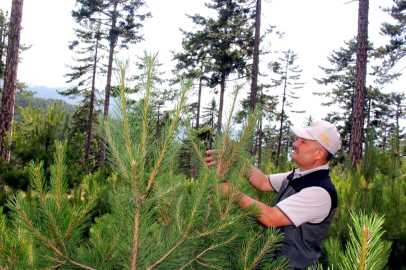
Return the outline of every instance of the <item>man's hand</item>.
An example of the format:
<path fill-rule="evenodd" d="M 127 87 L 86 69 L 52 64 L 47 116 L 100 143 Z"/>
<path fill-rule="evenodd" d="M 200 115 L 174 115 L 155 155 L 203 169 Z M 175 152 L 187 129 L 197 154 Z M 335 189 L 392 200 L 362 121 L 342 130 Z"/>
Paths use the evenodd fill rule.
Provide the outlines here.
<path fill-rule="evenodd" d="M 217 163 L 214 157 L 213 156 L 210 156 L 211 155 L 213 155 L 212 154 L 217 152 L 217 150 L 207 150 L 206 153 L 207 156 L 208 154 L 209 156 L 205 158 L 204 161 L 206 162 L 206 166 L 208 167 L 216 165 Z"/>
<path fill-rule="evenodd" d="M 221 171 L 221 166 L 218 167 L 217 164 L 218 166 L 217 158 L 218 154 L 218 150 L 207 150 L 206 153 L 208 155 L 212 155 L 207 157 L 203 160 L 206 162 L 206 167 L 216 166 L 216 173 L 219 175 L 221 175 L 221 178 L 224 182 L 225 177 L 224 176 L 224 172 Z"/>
<path fill-rule="evenodd" d="M 218 185 L 219 190 L 221 191 L 224 198 L 228 196 L 232 189 L 232 186 L 230 182 L 228 181 L 223 183 L 222 183 Z"/>

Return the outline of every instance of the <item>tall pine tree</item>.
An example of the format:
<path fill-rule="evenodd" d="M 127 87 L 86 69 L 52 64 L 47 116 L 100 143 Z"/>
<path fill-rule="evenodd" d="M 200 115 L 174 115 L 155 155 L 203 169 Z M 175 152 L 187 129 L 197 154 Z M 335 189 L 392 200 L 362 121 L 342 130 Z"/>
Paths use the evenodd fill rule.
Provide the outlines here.
<path fill-rule="evenodd" d="M 283 85 L 283 93 L 281 96 L 281 112 L 279 115 L 280 128 L 279 129 L 279 140 L 278 147 L 275 164 L 278 165 L 279 159 L 282 149 L 282 139 L 284 130 L 287 130 L 284 128 L 286 117 L 286 107 L 292 107 L 293 105 L 292 100 L 300 98 L 296 94 L 296 90 L 303 88 L 303 83 L 296 81 L 300 80 L 302 69 L 299 69 L 299 66 L 295 66 L 295 62 L 297 59 L 297 55 L 293 51 L 289 50 L 284 52 L 284 57 L 279 58 L 280 62 L 278 64 L 274 63 L 269 66 L 277 74 L 281 76 L 277 79 L 273 79 L 273 87 L 278 87 Z M 294 110 L 291 112 L 300 113 L 304 113 L 304 111 Z"/>
<path fill-rule="evenodd" d="M 367 62 L 368 38 L 368 20 L 369 0 L 359 0 L 358 23 L 357 50 L 354 92 L 354 98 L 352 114 L 353 118 L 350 143 L 350 155 L 353 166 L 357 166 L 362 160 L 362 146 L 364 139 L 363 128 L 364 130 L 364 122 L 365 114 L 364 116 L 366 90 Z"/>
<path fill-rule="evenodd" d="M 221 131 L 223 110 L 224 104 L 224 96 L 226 88 L 226 80 L 230 74 L 237 73 L 240 77 L 249 74 L 247 60 L 252 56 L 253 50 L 253 28 L 249 21 L 250 13 L 250 6 L 243 5 L 250 1 L 242 0 L 235 1 L 225 0 L 212 0 L 211 3 L 206 3 L 207 7 L 216 11 L 218 15 L 216 19 L 212 18 L 205 18 L 199 15 L 191 16 L 191 18 L 195 24 L 205 28 L 199 34 L 202 38 L 198 39 L 198 44 L 207 44 L 210 55 L 205 65 L 211 74 L 209 83 L 212 88 L 220 85 L 220 93 L 217 128 Z"/>
<path fill-rule="evenodd" d="M 259 48 L 261 39 L 260 33 L 261 23 L 261 0 L 256 0 L 255 17 L 255 24 L 254 22 L 255 30 L 254 42 L 253 53 L 253 59 L 251 80 L 250 103 L 250 109 L 253 111 L 255 108 L 257 102 L 258 88 L 259 63 L 259 56 L 260 52 Z"/>
<path fill-rule="evenodd" d="M 8 12 L 4 13 L 0 8 L 0 79 L 4 79 L 5 65 L 7 46 L 7 42 L 9 27 L 9 21 Z"/>
<path fill-rule="evenodd" d="M 182 42 L 183 52 L 173 53 L 173 59 L 178 61 L 177 62 L 174 72 L 177 76 L 182 75 L 186 76 L 187 78 L 191 78 L 198 79 L 199 82 L 197 98 L 197 104 L 192 106 L 196 108 L 196 123 L 195 128 L 199 130 L 200 124 L 201 99 L 202 95 L 203 87 L 208 85 L 208 71 L 205 65 L 210 52 L 208 49 L 208 42 L 204 39 L 205 33 L 200 30 L 195 33 L 185 31 L 181 29 L 184 36 Z"/>
<path fill-rule="evenodd" d="M 75 0 L 78 8 L 71 13 L 77 23 L 87 20 L 93 21 L 100 20 L 102 23 L 102 28 L 109 45 L 109 54 L 107 68 L 107 81 L 105 91 L 104 118 L 107 118 L 110 104 L 111 88 L 111 82 L 113 70 L 114 54 L 118 46 L 121 48 L 128 48 L 128 45 L 137 43 L 143 40 L 143 36 L 139 33 L 143 26 L 142 22 L 146 19 L 151 17 L 150 13 L 139 14 L 140 10 L 145 6 L 145 1 L 139 0 L 113 0 L 109 1 L 97 0 Z M 100 153 L 100 162 L 104 164 L 105 158 L 105 144 L 102 142 Z M 121 44 L 117 43 L 121 40 Z"/>
<path fill-rule="evenodd" d="M 3 161 L 8 162 L 10 157 L 9 149 L 12 135 L 12 129 L 14 114 L 15 95 L 17 86 L 17 74 L 19 58 L 20 39 L 21 31 L 21 25 L 23 13 L 23 0 L 13 0 L 12 5 L 8 43 L 7 50 L 7 55 L 6 70 L 4 78 L 4 84 L 2 96 L 2 101 L 0 113 L 0 157 Z M 0 174 L 0 184 L 4 185 L 2 180 Z"/>
<path fill-rule="evenodd" d="M 68 48 L 74 51 L 81 57 L 73 58 L 78 63 L 74 66 L 70 65 L 71 72 L 65 75 L 68 79 L 67 83 L 75 83 L 75 85 L 67 90 L 59 93 L 66 96 L 71 96 L 75 97 L 79 95 L 84 96 L 83 106 L 88 106 L 88 116 L 86 132 L 87 134 L 87 140 L 85 152 L 85 162 L 89 158 L 90 152 L 90 148 L 92 137 L 94 118 L 94 113 L 96 94 L 96 81 L 97 77 L 101 72 L 103 67 L 100 63 L 103 57 L 102 50 L 105 50 L 105 46 L 102 43 L 103 34 L 101 30 L 101 21 L 97 20 L 83 19 L 81 22 L 82 28 L 76 28 L 75 33 L 78 40 L 72 41 Z M 87 102 L 88 98 L 91 101 Z"/>

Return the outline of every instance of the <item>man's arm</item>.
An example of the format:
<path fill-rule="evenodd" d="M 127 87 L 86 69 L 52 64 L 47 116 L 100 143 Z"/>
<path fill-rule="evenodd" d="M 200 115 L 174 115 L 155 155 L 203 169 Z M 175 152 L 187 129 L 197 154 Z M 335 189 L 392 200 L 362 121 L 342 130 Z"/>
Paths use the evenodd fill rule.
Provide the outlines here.
<path fill-rule="evenodd" d="M 259 215 L 257 219 L 260 223 L 267 227 L 278 227 L 292 225 L 289 219 L 276 207 L 271 207 L 248 196 L 243 193 L 238 192 L 238 201 L 235 203 L 242 209 L 244 209 L 251 205 L 255 205 L 259 212 Z M 219 185 L 220 190 L 222 190 L 224 196 L 230 192 L 232 187 L 230 182 L 226 182 Z"/>
<path fill-rule="evenodd" d="M 262 171 L 257 168 L 253 166 L 252 165 L 250 174 L 248 178 L 252 186 L 261 191 L 275 191 L 271 185 L 270 184 L 268 178 L 269 177 L 262 172 Z M 215 159 L 211 156 L 210 155 L 216 152 L 216 150 L 208 150 L 207 149 L 206 154 L 210 156 L 205 158 L 206 166 L 208 167 L 215 166 L 217 163 Z"/>
<path fill-rule="evenodd" d="M 291 221 L 276 207 L 271 207 L 265 204 L 255 200 L 250 197 L 246 195 L 241 193 L 241 197 L 237 204 L 240 208 L 244 209 L 254 203 L 259 210 L 260 214 L 257 219 L 260 223 L 267 227 L 279 227 L 292 225 Z"/>
<path fill-rule="evenodd" d="M 260 191 L 268 191 L 275 192 L 275 191 L 269 182 L 268 176 L 263 173 L 262 171 L 257 168 L 253 166 L 252 165 L 251 170 L 249 177 L 249 181 L 251 185 Z"/>

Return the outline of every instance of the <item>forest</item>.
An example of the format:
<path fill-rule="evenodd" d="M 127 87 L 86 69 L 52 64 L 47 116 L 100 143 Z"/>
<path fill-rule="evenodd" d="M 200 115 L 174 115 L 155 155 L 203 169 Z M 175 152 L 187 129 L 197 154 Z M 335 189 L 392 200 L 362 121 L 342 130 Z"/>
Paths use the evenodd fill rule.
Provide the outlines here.
<path fill-rule="evenodd" d="M 293 171 L 296 165 L 291 158 L 296 135 L 291 131 L 295 117 L 303 117 L 302 127 L 312 126 L 317 119 L 294 106 L 305 84 L 301 78 L 302 70 L 297 63 L 298 55 L 290 48 L 280 48 L 278 54 L 263 46 L 265 39 L 275 39 L 282 35 L 275 26 L 261 27 L 263 0 L 206 0 L 205 6 L 211 15 L 185 15 L 193 26 L 191 31 L 182 29 L 182 50 L 170 52 L 174 66 L 170 78 L 163 74 L 158 52 L 139 52 L 136 62 L 116 56 L 119 51 L 129 51 L 144 39 L 143 26 L 153 15 L 148 9 L 148 0 L 76 0 L 74 10 L 67 10 L 75 23 L 75 39 L 67 45 L 75 60 L 64 76 L 70 87 L 57 92 L 62 96 L 81 100 L 77 105 L 71 105 L 61 100 L 38 98 L 18 76 L 18 64 L 25 61 L 21 54 L 32 47 L 20 42 L 24 0 L 10 0 L 11 12 L 0 10 L 0 153 L 0 270 L 31 269 L 291 269 L 286 258 L 276 256 L 285 236 L 277 228 L 266 229 L 258 220 L 262 211 L 253 205 L 243 208 L 238 205 L 242 192 L 258 202 L 272 206 L 278 194 L 255 190 L 248 180 L 254 165 L 268 175 Z M 330 66 L 319 66 L 325 76 L 314 79 L 326 92 L 315 92 L 311 106 L 328 110 L 321 118 L 335 125 L 341 137 L 341 148 L 328 163 L 330 178 L 338 193 L 338 207 L 316 264 L 308 269 L 406 269 L 406 134 L 404 128 L 406 97 L 403 89 L 388 93 L 383 88 L 403 76 L 400 69 L 406 50 L 406 0 L 394 0 L 391 7 L 380 7 L 393 21 L 380 24 L 380 34 L 388 38 L 388 44 L 375 46 L 368 36 L 369 0 L 358 0 L 358 35 L 327 55 Z M 206 165 L 207 150 L 215 150 L 216 167 Z M 226 182 L 233 184 L 227 195 L 218 188 Z M 267 64 L 261 59 L 273 54 L 275 59 Z M 217 96 L 205 103 L 209 90 Z M 104 85 L 101 91 L 96 83 L 101 80 Z M 367 78 L 374 83 L 367 85 Z"/>

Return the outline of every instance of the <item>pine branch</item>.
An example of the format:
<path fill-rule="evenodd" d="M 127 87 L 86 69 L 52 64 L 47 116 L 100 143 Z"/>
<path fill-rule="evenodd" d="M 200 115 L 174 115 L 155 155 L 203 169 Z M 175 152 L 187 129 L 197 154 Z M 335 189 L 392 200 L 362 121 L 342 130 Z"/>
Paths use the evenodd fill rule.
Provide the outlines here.
<path fill-rule="evenodd" d="M 145 198 L 152 184 L 160 166 L 162 162 L 168 146 L 174 132 L 178 124 L 178 120 L 180 116 L 180 114 L 182 110 L 182 105 L 183 105 L 186 98 L 186 94 L 189 89 L 190 89 L 191 85 L 191 81 L 188 81 L 188 84 L 182 84 L 181 94 L 179 103 L 176 111 L 175 116 L 169 131 L 166 138 L 159 157 L 152 172 L 146 188 L 146 190 L 142 198 Z"/>
<path fill-rule="evenodd" d="M 137 184 L 136 179 L 137 181 L 137 168 L 136 163 L 133 159 L 131 162 L 131 177 L 132 189 L 135 196 L 139 198 L 140 197 L 138 193 Z"/>
<path fill-rule="evenodd" d="M 145 55 L 145 59 L 147 70 L 147 80 L 145 85 L 146 95 L 145 93 L 144 106 L 144 112 L 143 117 L 142 132 L 141 153 L 145 153 L 146 147 L 147 130 L 148 116 L 149 101 L 151 88 L 152 88 L 152 75 L 153 69 L 157 55 L 154 55 L 153 57 Z"/>
<path fill-rule="evenodd" d="M 118 162 L 119 168 L 125 178 L 129 179 L 129 177 L 126 171 L 124 164 L 122 163 L 121 156 L 119 153 L 119 152 L 113 143 L 110 143 L 110 147 L 113 152 L 115 159 L 116 162 Z M 108 124 L 106 120 L 104 123 L 104 127 L 106 138 L 107 136 L 107 141 L 112 142 L 113 142 L 109 125 Z"/>
<path fill-rule="evenodd" d="M 56 176 L 54 176 L 56 180 L 57 185 L 56 190 L 56 199 L 57 211 L 59 215 L 61 212 L 62 191 L 62 187 L 64 171 L 63 160 L 63 153 L 64 155 L 63 146 L 59 144 L 58 145 L 57 149 L 56 147 L 57 154 L 55 155 L 57 159 L 56 164 L 57 170 Z"/>
<path fill-rule="evenodd" d="M 180 241 L 170 250 L 162 257 L 159 260 L 149 267 L 148 266 L 147 270 L 155 269 L 154 268 L 161 263 L 173 253 L 182 243 L 186 240 L 187 234 L 184 234 Z"/>
<path fill-rule="evenodd" d="M 222 270 L 223 268 L 219 266 L 210 265 L 206 263 L 204 263 L 200 261 L 196 261 L 198 264 L 204 266 L 206 268 L 211 269 L 215 269 Z"/>
<path fill-rule="evenodd" d="M 199 205 L 203 195 L 202 193 L 199 193 L 198 198 L 197 198 L 193 208 L 189 224 L 188 225 L 184 232 L 182 237 L 180 241 L 160 259 L 147 269 L 149 270 L 154 268 L 166 259 L 171 254 L 185 241 L 194 222 L 194 217 L 197 212 L 198 205 Z M 205 186 L 210 175 L 206 174 L 204 180 L 201 186 Z"/>
<path fill-rule="evenodd" d="M 127 112 L 126 104 L 125 91 L 125 86 L 126 70 L 128 69 L 129 65 L 129 60 L 125 61 L 127 62 L 119 62 L 117 63 L 119 67 L 120 73 L 120 83 L 121 81 L 120 93 L 123 111 L 123 115 L 124 129 L 126 141 L 126 146 L 129 156 L 132 157 L 131 138 L 130 139 L 129 126 Z"/>
<path fill-rule="evenodd" d="M 375 270 L 384 269 L 386 263 L 388 259 L 389 253 L 390 245 L 385 242 L 381 238 L 384 233 L 382 229 L 383 217 L 378 218 L 377 215 L 370 216 L 361 213 L 357 214 L 350 212 L 353 226 L 348 225 L 350 228 L 350 241 L 348 243 L 346 252 L 340 252 L 339 260 L 340 259 L 339 265 L 340 269 L 353 269 L 355 266 L 363 270 Z"/>
<path fill-rule="evenodd" d="M 73 228 L 73 225 L 75 221 L 76 215 L 76 213 L 72 213 L 69 223 L 68 227 L 65 233 L 64 237 L 65 241 L 71 232 Z"/>
<path fill-rule="evenodd" d="M 73 226 L 74 228 L 79 225 L 79 224 L 84 218 L 88 213 L 94 204 L 97 200 L 100 195 L 101 191 L 102 191 L 101 188 L 96 188 L 93 193 L 92 196 L 89 197 L 89 200 L 85 206 L 80 212 L 79 210 L 80 215 L 78 219 L 75 222 Z"/>
<path fill-rule="evenodd" d="M 219 159 L 219 163 L 218 168 L 217 170 L 219 175 L 223 175 L 228 171 L 231 166 L 237 159 L 241 150 L 244 149 L 244 145 L 251 132 L 253 126 L 255 126 L 256 119 L 254 115 L 255 114 L 250 114 L 250 116 L 248 119 L 247 127 L 245 128 L 243 133 L 240 138 L 237 145 L 234 147 L 230 157 L 227 158 L 227 161 L 225 165 L 221 165 L 221 160 L 224 159 L 221 154 Z M 224 143 L 223 146 L 224 151 L 220 152 L 224 155 L 224 154 L 226 150 L 225 145 L 227 144 L 231 146 L 231 143 L 228 138 L 228 143 Z"/>
<path fill-rule="evenodd" d="M 237 98 L 239 92 L 242 87 L 241 85 L 237 85 L 234 92 L 234 96 L 231 109 L 230 112 L 230 116 L 227 122 L 224 138 L 228 138 L 229 136 L 230 129 L 232 118 L 231 116 L 233 115 L 236 102 Z M 224 141 L 223 144 L 225 143 Z"/>
<path fill-rule="evenodd" d="M 122 212 L 121 218 L 119 223 L 119 227 L 118 227 L 111 246 L 104 258 L 101 264 L 99 265 L 102 266 L 107 260 L 108 262 L 111 253 L 112 253 L 116 246 L 117 245 L 121 230 L 122 225 L 124 221 L 124 213 Z M 111 258 L 113 257 L 112 255 Z"/>
<path fill-rule="evenodd" d="M 205 237 L 216 234 L 217 233 L 222 231 L 228 227 L 232 225 L 237 221 L 242 218 L 250 216 L 249 214 L 241 214 L 243 215 L 239 215 L 230 219 L 231 220 L 218 227 L 213 230 L 203 233 L 198 233 L 199 237 Z"/>
<path fill-rule="evenodd" d="M 204 158 L 201 154 L 201 153 L 196 143 L 192 140 L 191 139 L 191 143 L 195 153 L 196 154 L 198 155 L 200 162 L 204 164 L 205 163 Z M 191 129 L 190 131 L 189 125 L 185 124 L 186 132 L 189 138 L 192 138 Z"/>
<path fill-rule="evenodd" d="M 42 209 L 48 218 L 51 226 L 48 226 L 49 230 L 54 242 L 59 242 L 55 239 L 58 238 L 64 249 L 66 252 L 66 248 L 63 241 L 63 238 L 58 225 L 53 215 L 48 209 L 47 205 L 46 204 L 46 197 L 43 188 L 43 184 L 42 180 L 43 176 L 43 170 L 42 163 L 40 163 L 38 167 L 34 166 L 33 162 L 30 165 L 30 169 L 31 175 L 34 180 L 33 182 L 34 186 L 38 191 L 40 196 L 40 205 Z"/>
<path fill-rule="evenodd" d="M 81 268 L 89 270 L 97 270 L 95 269 L 91 268 L 76 262 L 72 260 L 63 254 L 62 254 L 60 250 L 53 245 L 46 237 L 39 232 L 31 222 L 24 210 L 20 207 L 16 207 L 18 212 L 19 212 L 24 221 L 29 227 L 34 234 L 50 248 L 57 254 L 72 264 Z"/>
<path fill-rule="evenodd" d="M 200 258 L 206 253 L 211 251 L 228 244 L 232 242 L 233 241 L 238 238 L 238 234 L 236 235 L 235 235 L 226 241 L 222 243 L 215 245 L 212 246 L 203 251 L 194 258 L 191 260 L 186 264 L 182 267 L 179 269 L 182 270 L 186 268 L 192 263 Z"/>
<path fill-rule="evenodd" d="M 135 211 L 134 224 L 133 244 L 132 258 L 131 265 L 131 270 L 135 270 L 136 268 L 137 259 L 138 247 L 139 228 L 140 216 L 141 200 L 138 199 Z"/>
<path fill-rule="evenodd" d="M 245 267 L 243 268 L 246 268 L 246 263 L 248 262 L 250 253 L 248 252 L 251 250 L 257 236 L 255 237 L 251 237 L 249 242 L 248 243 L 247 247 L 245 248 L 244 265 Z"/>
<path fill-rule="evenodd" d="M 232 191 L 231 195 L 231 199 L 228 203 L 224 215 L 227 216 L 230 210 L 233 203 L 239 201 L 241 196 L 239 193 L 239 188 L 242 182 L 247 168 L 248 162 L 244 162 L 244 164 L 238 179 Z"/>
<path fill-rule="evenodd" d="M 250 266 L 249 265 L 248 269 L 254 269 L 255 267 L 265 254 L 269 248 L 270 247 L 274 244 L 275 240 L 275 238 L 273 235 L 267 242 L 261 250 Z"/>

